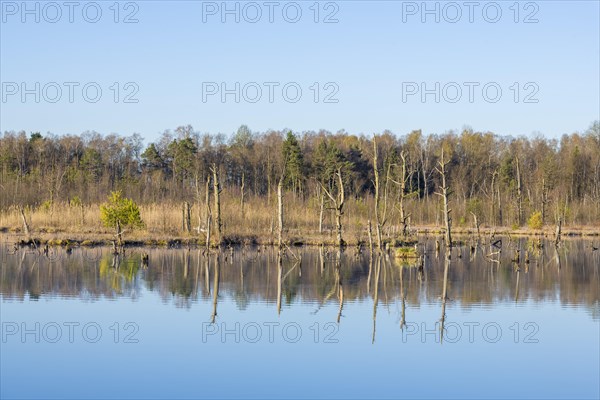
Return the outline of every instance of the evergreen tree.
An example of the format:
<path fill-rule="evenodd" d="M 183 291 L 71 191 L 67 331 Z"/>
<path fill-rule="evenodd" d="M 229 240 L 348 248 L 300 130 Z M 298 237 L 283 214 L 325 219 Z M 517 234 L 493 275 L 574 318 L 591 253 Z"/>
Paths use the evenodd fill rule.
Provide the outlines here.
<path fill-rule="evenodd" d="M 290 131 L 289 131 L 283 143 L 282 152 L 284 163 L 284 187 L 291 190 L 296 194 L 302 192 L 305 176 L 304 158 L 298 142 L 294 134 Z"/>

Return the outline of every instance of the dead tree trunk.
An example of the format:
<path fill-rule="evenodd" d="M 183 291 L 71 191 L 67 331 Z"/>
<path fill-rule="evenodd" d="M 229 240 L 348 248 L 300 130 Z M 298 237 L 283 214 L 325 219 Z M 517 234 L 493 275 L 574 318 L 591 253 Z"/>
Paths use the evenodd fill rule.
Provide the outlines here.
<path fill-rule="evenodd" d="M 481 238 L 480 228 L 480 224 L 477 215 L 473 212 L 471 212 L 472 215 L 474 219 L 474 223 L 476 228 L 478 240 L 482 239 Z"/>
<path fill-rule="evenodd" d="M 442 197 L 443 201 L 443 208 L 445 227 L 445 242 L 448 249 L 452 249 L 451 226 L 451 219 L 450 214 L 452 210 L 449 207 L 449 196 L 451 193 L 447 183 L 447 174 L 446 167 L 448 163 L 444 158 L 444 152 L 442 147 L 441 159 L 438 163 L 439 167 L 436 167 L 437 172 L 439 173 L 442 179 L 442 187 L 440 188 L 441 192 L 436 192 L 436 194 Z"/>
<path fill-rule="evenodd" d="M 200 175 L 196 174 L 195 179 L 196 200 L 196 204 L 198 211 L 198 224 L 196 229 L 198 233 L 199 234 L 200 234 L 202 225 L 202 214 L 201 197 L 201 193 L 199 183 L 199 176 Z"/>
<path fill-rule="evenodd" d="M 374 170 L 375 202 L 375 217 L 376 227 L 377 241 L 378 249 L 381 250 L 383 249 L 382 231 L 382 223 L 379 210 L 380 206 L 379 204 L 380 196 L 379 168 L 378 167 L 378 151 L 376 139 L 374 136 L 373 141 L 374 156 L 373 165 Z"/>
<path fill-rule="evenodd" d="M 342 233 L 342 221 L 341 221 L 343 214 L 343 208 L 345 200 L 345 190 L 340 168 L 337 172 L 339 185 L 338 192 L 338 200 L 336 203 L 336 220 L 337 242 L 338 246 L 341 247 L 345 245 L 345 241 L 343 240 Z"/>
<path fill-rule="evenodd" d="M 116 225 L 116 231 L 117 243 L 119 250 L 120 251 L 123 246 L 123 242 L 122 237 L 123 232 L 121 229 L 120 219 L 119 221 L 117 218 Z"/>
<path fill-rule="evenodd" d="M 388 164 L 386 172 L 385 181 L 383 188 L 383 207 L 380 206 L 381 190 L 381 186 L 378 165 L 378 151 L 375 139 L 375 137 L 373 142 L 374 146 L 374 165 L 375 187 L 375 212 L 377 231 L 378 248 L 383 249 L 383 230 L 387 222 L 388 200 L 388 184 L 391 179 L 390 174 L 392 165 Z"/>
<path fill-rule="evenodd" d="M 408 224 L 407 222 L 410 217 L 410 213 L 409 215 L 406 214 L 404 204 L 406 188 L 406 183 L 408 178 L 407 173 L 406 157 L 406 153 L 404 151 L 399 154 L 402 160 L 402 166 L 400 186 L 400 194 L 399 203 L 400 219 L 402 226 L 402 233 L 405 238 L 408 234 Z"/>
<path fill-rule="evenodd" d="M 30 228 L 27 222 L 26 216 L 25 216 L 24 212 L 24 208 L 21 206 L 18 207 L 19 210 L 23 225 L 24 232 L 27 237 L 29 238 L 30 236 Z"/>
<path fill-rule="evenodd" d="M 368 233 L 369 247 L 370 253 L 372 256 L 373 252 L 373 243 L 372 230 L 371 221 L 369 218 L 368 223 Z"/>
<path fill-rule="evenodd" d="M 334 204 L 335 215 L 336 225 L 336 229 L 337 245 L 341 247 L 345 246 L 345 241 L 343 240 L 342 233 L 343 228 L 342 223 L 343 210 L 345 199 L 345 190 L 342 175 L 341 168 L 338 168 L 336 173 L 338 180 L 337 184 L 338 188 L 337 195 L 335 196 L 331 193 L 322 185 L 322 188 Z"/>
<path fill-rule="evenodd" d="M 545 179 L 542 179 L 542 199 L 541 203 L 542 207 L 541 206 L 542 220 L 542 225 L 545 225 L 546 219 L 547 208 L 548 198 L 548 188 L 547 188 Z"/>
<path fill-rule="evenodd" d="M 245 201 L 245 172 L 242 172 L 241 181 L 241 196 L 240 203 L 241 201 L 240 207 L 241 205 L 241 212 L 242 220 L 244 219 L 245 215 L 244 209 Z"/>
<path fill-rule="evenodd" d="M 386 200 L 387 198 L 387 181 L 391 181 L 399 186 L 399 204 L 394 207 L 399 211 L 400 223 L 402 227 L 402 233 L 403 237 L 408 236 L 409 223 L 408 222 L 411 215 L 406 213 L 404 202 L 406 195 L 406 187 L 409 176 L 407 172 L 406 152 L 403 151 L 399 154 L 402 160 L 400 181 L 392 180 L 390 176 L 390 171 L 391 165 L 388 166 L 386 181 Z"/>
<path fill-rule="evenodd" d="M 221 208 L 220 195 L 221 191 L 220 186 L 218 170 L 217 166 L 214 163 L 212 167 L 213 179 L 214 203 L 217 240 L 218 246 L 220 247 L 222 240 L 222 231 Z"/>
<path fill-rule="evenodd" d="M 497 174 L 497 170 L 492 173 L 491 182 L 491 186 L 490 194 L 491 192 L 490 213 L 490 225 L 495 227 L 496 223 L 495 200 L 495 179 Z"/>
<path fill-rule="evenodd" d="M 278 243 L 279 251 L 281 251 L 283 244 L 283 233 L 284 221 L 283 216 L 284 212 L 283 205 L 283 195 L 282 180 L 280 180 L 278 184 L 277 190 L 278 200 Z"/>
<path fill-rule="evenodd" d="M 210 204 L 210 174 L 206 177 L 205 190 L 205 218 L 206 240 L 206 246 L 207 252 L 210 248 L 211 232 L 211 220 L 212 218 Z"/>
<path fill-rule="evenodd" d="M 319 234 L 322 234 L 323 230 L 323 223 L 325 204 L 325 196 L 323 192 L 319 193 L 320 203 L 319 222 Z"/>
<path fill-rule="evenodd" d="M 499 221 L 498 225 L 501 226 L 503 225 L 503 214 L 501 202 L 501 198 L 500 185 L 498 181 L 496 185 L 497 197 L 497 201 L 498 217 L 498 221 Z"/>
<path fill-rule="evenodd" d="M 191 230 L 191 208 L 189 202 L 185 201 L 183 205 L 182 212 L 182 230 L 185 232 L 189 233 Z"/>
<path fill-rule="evenodd" d="M 343 209 L 345 198 L 345 190 L 341 174 L 341 170 L 338 170 L 339 190 L 338 196 L 338 200 L 336 204 L 336 220 L 337 242 L 338 246 L 341 247 L 345 245 L 345 243 L 342 237 L 342 221 L 341 221 L 343 214 Z"/>
<path fill-rule="evenodd" d="M 516 157 L 516 162 L 517 184 L 517 199 L 518 223 L 519 227 L 522 226 L 523 222 L 523 217 L 522 194 L 522 183 L 520 169 L 519 159 L 520 158 Z"/>

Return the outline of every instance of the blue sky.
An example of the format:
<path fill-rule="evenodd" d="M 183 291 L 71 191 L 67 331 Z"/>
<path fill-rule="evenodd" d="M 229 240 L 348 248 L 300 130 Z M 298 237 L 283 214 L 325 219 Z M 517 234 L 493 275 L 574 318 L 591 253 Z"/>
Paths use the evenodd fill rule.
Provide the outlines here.
<path fill-rule="evenodd" d="M 62 2 L 26 2 L 31 14 L 23 13 L 23 2 L 0 1 L 1 130 L 19 130 L 77 134 L 87 130 L 127 135 L 138 132 L 151 142 L 164 130 L 191 123 L 197 131 L 229 134 L 243 123 L 258 131 L 288 128 L 297 131 L 324 129 L 369 134 L 389 129 L 400 135 L 419 128 L 428 133 L 440 133 L 468 125 L 477 130 L 489 130 L 502 135 L 530 135 L 538 132 L 550 138 L 584 129 L 600 116 L 600 2 L 594 1 L 476 2 L 472 9 L 464 2 L 339 1 L 329 2 L 228 2 L 225 7 L 238 10 L 239 24 L 234 13 L 222 15 L 223 3 L 192 1 L 143 1 L 118 3 L 119 13 L 115 15 L 114 1 L 75 2 L 72 10 Z M 256 23 L 251 22 L 259 9 L 262 14 Z M 222 99 L 222 88 L 232 91 Z M 434 13 L 423 14 L 423 5 Z M 298 8 L 302 13 L 293 24 Z M 126 17 L 137 22 L 124 24 Z"/>

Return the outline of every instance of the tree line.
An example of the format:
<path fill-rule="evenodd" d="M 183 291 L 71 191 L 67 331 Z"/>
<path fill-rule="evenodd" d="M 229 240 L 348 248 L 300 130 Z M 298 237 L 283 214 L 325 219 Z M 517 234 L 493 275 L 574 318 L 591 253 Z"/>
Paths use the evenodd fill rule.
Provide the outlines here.
<path fill-rule="evenodd" d="M 388 131 L 373 135 L 358 135 L 345 132 L 311 131 L 303 132 L 281 131 L 253 132 L 243 124 L 232 136 L 203 134 L 188 125 L 165 131 L 153 142 L 146 144 L 139 134 L 128 136 L 87 132 L 77 135 L 61 135 L 7 131 L 0 139 L 0 211 L 5 212 L 15 207 L 45 207 L 51 211 L 60 203 L 100 204 L 115 190 L 141 204 L 202 202 L 216 179 L 224 196 L 239 201 L 242 215 L 250 197 L 262 199 L 265 207 L 276 206 L 278 185 L 295 203 L 313 210 L 320 230 L 326 214 L 344 216 L 344 203 L 352 202 L 356 207 L 363 207 L 378 229 L 393 225 L 404 229 L 421 224 L 443 225 L 445 217 L 440 196 L 435 196 L 444 186 L 448 191 L 453 224 L 524 227 L 534 214 L 541 225 L 555 224 L 559 218 L 566 224 L 596 226 L 600 223 L 600 122 L 594 121 L 589 128 L 553 139 L 542 136 L 524 137 L 500 136 L 491 132 L 477 132 L 469 128 L 437 134 L 425 134 L 418 130 L 400 136 Z"/>

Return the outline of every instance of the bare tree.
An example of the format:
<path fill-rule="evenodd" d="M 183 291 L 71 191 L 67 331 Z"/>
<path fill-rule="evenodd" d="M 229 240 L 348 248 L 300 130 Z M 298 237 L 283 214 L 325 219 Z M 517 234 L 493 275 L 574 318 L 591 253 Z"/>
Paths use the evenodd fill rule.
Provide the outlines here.
<path fill-rule="evenodd" d="M 223 239 L 222 236 L 221 204 L 220 197 L 221 192 L 220 185 L 218 169 L 215 163 L 211 168 L 213 175 L 214 206 L 215 219 L 217 234 L 217 242 L 220 247 Z"/>
<path fill-rule="evenodd" d="M 382 235 L 382 227 L 385 222 L 386 205 L 383 210 L 382 213 L 384 215 L 380 215 L 380 181 L 379 177 L 378 154 L 378 149 L 376 135 L 373 139 L 373 164 L 374 176 L 375 198 L 375 216 L 377 239 L 377 243 L 379 250 L 383 250 Z"/>
<path fill-rule="evenodd" d="M 345 246 L 345 241 L 343 240 L 342 233 L 343 228 L 342 223 L 343 210 L 345 199 L 345 191 L 341 168 L 340 166 L 336 171 L 336 175 L 338 179 L 338 188 L 336 196 L 327 190 L 324 185 L 321 185 L 323 189 L 333 203 L 334 207 L 336 223 L 336 231 L 337 245 L 341 247 Z"/>
<path fill-rule="evenodd" d="M 283 188 L 283 180 L 280 178 L 277 189 L 278 203 L 278 246 L 280 252 L 283 246 L 283 235 L 284 223 Z"/>
<path fill-rule="evenodd" d="M 451 230 L 451 219 L 450 214 L 452 210 L 449 207 L 449 196 L 451 193 L 447 183 L 447 172 L 446 168 L 450 161 L 445 161 L 444 154 L 444 150 L 442 146 L 441 158 L 438 162 L 438 166 L 436 166 L 436 170 L 440 175 L 442 179 L 442 185 L 439 192 L 435 193 L 443 198 L 443 210 L 445 226 L 445 243 L 447 248 L 451 249 L 452 245 Z"/>

